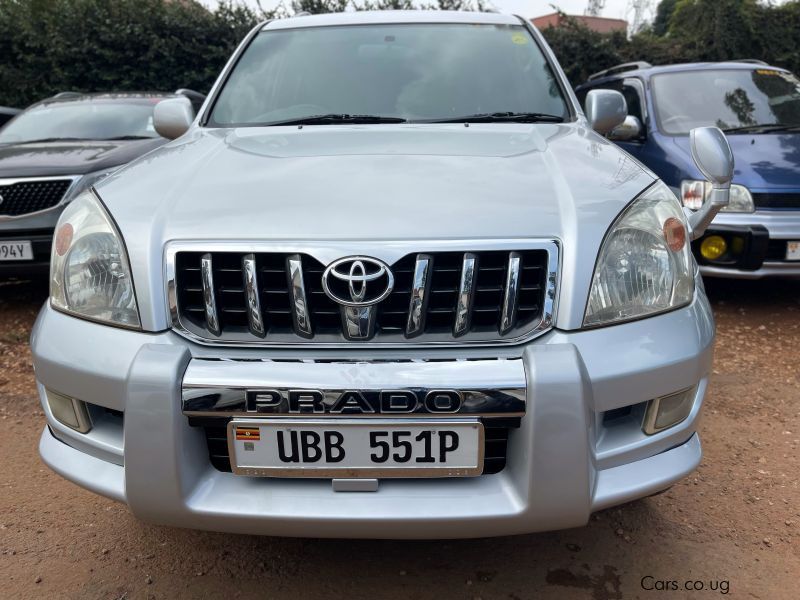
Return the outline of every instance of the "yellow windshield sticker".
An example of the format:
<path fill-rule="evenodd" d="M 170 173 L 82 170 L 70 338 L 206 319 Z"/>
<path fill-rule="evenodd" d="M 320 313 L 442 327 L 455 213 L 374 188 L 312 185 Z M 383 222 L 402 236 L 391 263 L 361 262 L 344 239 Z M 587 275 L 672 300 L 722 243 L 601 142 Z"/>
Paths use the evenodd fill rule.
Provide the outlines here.
<path fill-rule="evenodd" d="M 514 33 L 511 37 L 511 39 L 514 44 L 523 45 L 527 44 L 527 36 L 523 33 Z"/>
<path fill-rule="evenodd" d="M 776 70 L 768 69 L 757 69 L 756 72 L 761 75 L 765 75 L 780 76 L 782 75 L 782 72 Z"/>

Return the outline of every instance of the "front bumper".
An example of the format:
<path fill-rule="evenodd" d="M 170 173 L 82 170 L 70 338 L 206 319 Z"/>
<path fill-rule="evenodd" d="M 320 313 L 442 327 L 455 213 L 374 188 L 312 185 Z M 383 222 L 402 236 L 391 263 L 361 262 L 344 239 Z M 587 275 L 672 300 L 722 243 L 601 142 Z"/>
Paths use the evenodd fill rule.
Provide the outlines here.
<path fill-rule="evenodd" d="M 719 213 L 701 239 L 694 242 L 693 246 L 701 272 L 704 276 L 745 279 L 758 279 L 777 276 L 792 277 L 800 277 L 800 260 L 786 260 L 787 241 L 800 241 L 800 211 L 792 210 L 758 210 L 752 214 Z M 727 239 L 731 236 L 736 236 L 743 240 L 743 250 L 736 259 L 720 264 L 705 260 L 698 251 L 702 239 L 712 235 L 721 235 Z"/>
<path fill-rule="evenodd" d="M 172 333 L 145 334 L 98 325 L 60 314 L 46 306 L 38 318 L 31 341 L 40 395 L 45 387 L 110 410 L 87 435 L 78 433 L 55 421 L 43 399 L 48 426 L 41 435 L 40 452 L 44 461 L 61 475 L 98 493 L 127 503 L 136 516 L 158 524 L 241 533 L 313 537 L 439 538 L 494 536 L 573 527 L 585 524 L 592 512 L 661 491 L 694 470 L 702 456 L 696 428 L 710 368 L 714 329 L 711 311 L 701 289 L 694 302 L 684 309 L 637 322 L 583 332 L 554 331 L 525 346 L 491 351 L 495 357 L 521 359 L 527 382 L 527 409 L 520 426 L 509 434 L 506 468 L 496 474 L 462 479 L 384 480 L 376 493 L 334 493 L 330 481 L 249 478 L 221 472 L 211 466 L 202 430 L 189 424 L 181 409 L 182 379 L 190 363 L 215 352 L 218 359 L 258 361 L 281 356 L 279 351 L 214 349 L 197 346 Z M 606 413 L 689 387 L 697 388 L 690 417 L 672 428 L 648 437 L 622 420 L 607 422 Z M 430 350 L 439 361 L 487 357 L 487 349 Z M 317 358 L 351 360 L 356 378 L 362 357 L 340 353 Z M 408 358 L 407 352 L 369 351 L 372 359 Z M 269 378 L 269 362 L 264 362 L 265 378 Z"/>

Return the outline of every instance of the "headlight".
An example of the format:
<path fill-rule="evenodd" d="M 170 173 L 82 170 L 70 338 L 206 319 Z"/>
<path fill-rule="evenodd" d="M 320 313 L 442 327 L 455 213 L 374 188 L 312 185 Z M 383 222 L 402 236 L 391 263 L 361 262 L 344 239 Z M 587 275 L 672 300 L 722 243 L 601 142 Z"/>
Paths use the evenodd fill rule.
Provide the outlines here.
<path fill-rule="evenodd" d="M 82 193 L 98 183 L 119 169 L 121 167 L 114 167 L 112 168 L 94 172 L 84 175 L 77 180 L 63 200 L 64 205 L 77 197 Z"/>
<path fill-rule="evenodd" d="M 708 181 L 686 180 L 681 183 L 681 198 L 684 206 L 693 210 L 698 210 L 708 198 L 712 188 L 712 184 Z M 744 186 L 733 184 L 730 190 L 730 204 L 720 210 L 724 212 L 749 213 L 754 212 L 755 208 L 752 196 L 749 190 Z"/>
<path fill-rule="evenodd" d="M 600 251 L 594 273 L 584 323 L 587 327 L 623 322 L 671 310 L 690 303 L 694 292 L 694 274 L 685 216 L 675 196 L 663 182 L 658 182 L 637 199 L 620 215 L 607 234 Z"/>
<path fill-rule="evenodd" d="M 66 207 L 58 222 L 51 256 L 51 273 L 50 300 L 53 308 L 85 318 L 131 328 L 139 328 L 140 321 L 128 259 L 121 236 L 99 200 L 91 190 L 80 195 Z"/>

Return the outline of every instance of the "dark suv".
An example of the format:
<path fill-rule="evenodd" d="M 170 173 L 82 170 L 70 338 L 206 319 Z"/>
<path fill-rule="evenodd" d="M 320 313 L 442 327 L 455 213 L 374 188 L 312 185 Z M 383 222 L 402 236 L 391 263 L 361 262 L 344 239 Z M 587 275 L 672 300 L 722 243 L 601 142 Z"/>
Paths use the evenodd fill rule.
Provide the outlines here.
<path fill-rule="evenodd" d="M 54 227 L 65 205 L 79 194 L 121 166 L 166 142 L 153 128 L 153 108 L 159 101 L 176 95 L 164 93 L 82 94 L 66 92 L 33 105 L 10 121 L 0 131 L 0 278 L 28 276 L 47 273 Z"/>

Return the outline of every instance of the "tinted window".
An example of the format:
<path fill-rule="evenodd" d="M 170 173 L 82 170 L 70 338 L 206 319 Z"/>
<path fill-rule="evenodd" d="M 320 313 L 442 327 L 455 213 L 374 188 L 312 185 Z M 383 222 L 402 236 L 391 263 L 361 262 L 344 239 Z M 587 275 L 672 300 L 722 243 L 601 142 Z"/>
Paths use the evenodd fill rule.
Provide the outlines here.
<path fill-rule="evenodd" d="M 111 102 L 104 100 L 90 100 L 38 105 L 26 111 L 0 131 L 0 143 L 23 142 L 45 139 L 65 139 L 98 140 L 126 137 L 158 137 L 152 123 L 153 107 L 158 100 L 154 99 L 152 104 Z"/>
<path fill-rule="evenodd" d="M 364 25 L 264 31 L 255 38 L 239 61 L 216 102 L 209 123 L 217 126 L 265 124 L 327 113 L 385 116 L 411 119 L 437 119 L 491 112 L 540 112 L 567 117 L 567 107 L 546 60 L 531 35 L 522 26 L 417 24 L 413 25 Z"/>
<path fill-rule="evenodd" d="M 792 74 L 772 69 L 751 69 L 706 70 L 659 74 L 652 78 L 654 101 L 659 124 L 662 131 L 668 134 L 687 134 L 693 127 L 708 126 L 717 126 L 723 129 L 730 129 L 760 125 L 800 125 L 800 81 Z"/>

